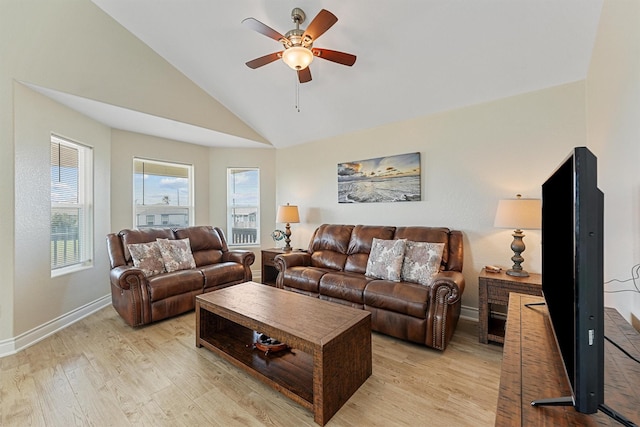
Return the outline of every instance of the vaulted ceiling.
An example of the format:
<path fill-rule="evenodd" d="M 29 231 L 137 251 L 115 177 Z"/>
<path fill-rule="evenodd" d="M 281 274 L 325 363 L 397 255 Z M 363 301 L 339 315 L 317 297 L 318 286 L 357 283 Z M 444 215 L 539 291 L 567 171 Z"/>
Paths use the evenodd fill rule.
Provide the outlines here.
<path fill-rule="evenodd" d="M 300 1 L 234 0 L 91 0 L 99 7 L 241 119 L 277 148 L 294 145 L 585 79 L 597 30 L 603 0 L 354 0 L 342 2 L 311 0 Z M 253 17 L 283 34 L 296 26 L 290 18 L 293 7 L 301 7 L 307 15 L 303 30 L 322 8 L 338 16 L 338 22 L 315 42 L 313 46 L 356 54 L 357 60 L 352 68 L 316 58 L 311 65 L 313 81 L 298 85 L 295 72 L 279 60 L 254 70 L 244 65 L 247 61 L 282 49 L 279 43 L 240 24 L 244 18 Z M 189 141 L 194 128 L 186 128 L 173 138 Z M 127 129 L 127 115 L 123 114 L 112 126 Z"/>

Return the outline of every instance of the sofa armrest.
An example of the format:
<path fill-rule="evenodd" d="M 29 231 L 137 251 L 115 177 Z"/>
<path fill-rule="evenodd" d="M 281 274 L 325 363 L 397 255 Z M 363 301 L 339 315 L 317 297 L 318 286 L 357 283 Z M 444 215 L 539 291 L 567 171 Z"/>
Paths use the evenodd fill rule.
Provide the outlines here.
<path fill-rule="evenodd" d="M 274 262 L 276 268 L 280 273 L 284 272 L 288 268 L 299 266 L 311 266 L 311 257 L 309 253 L 300 251 L 297 251 L 284 254 L 280 254 L 275 257 Z"/>
<path fill-rule="evenodd" d="M 236 262 L 243 265 L 243 266 L 248 267 L 252 265 L 255 261 L 255 255 L 252 251 L 244 250 L 230 250 L 223 253 L 223 262 Z"/>
<path fill-rule="evenodd" d="M 461 305 L 461 299 L 465 286 L 464 276 L 460 272 L 454 271 L 445 271 L 437 274 L 431 286 L 429 307 L 427 316 L 432 333 L 427 333 L 427 340 L 426 344 L 437 349 L 444 350 L 447 346 L 452 337 L 460 315 Z"/>
<path fill-rule="evenodd" d="M 124 290 L 129 290 L 133 287 L 137 286 L 141 288 L 143 283 L 146 288 L 146 277 L 140 268 L 127 265 L 111 268 L 110 275 L 110 279 L 112 284 L 117 287 Z"/>
<path fill-rule="evenodd" d="M 151 322 L 151 315 L 147 280 L 141 269 L 127 265 L 123 265 L 112 269 L 110 275 L 112 298 L 112 305 L 125 321 L 131 326 L 138 326 Z"/>
<path fill-rule="evenodd" d="M 276 255 L 274 262 L 275 268 L 279 271 L 276 280 L 276 287 L 282 289 L 284 288 L 284 273 L 286 269 L 298 266 L 311 266 L 311 256 L 308 252 L 298 251 Z"/>
<path fill-rule="evenodd" d="M 234 262 L 238 263 L 242 265 L 244 269 L 244 281 L 251 281 L 253 278 L 252 274 L 251 267 L 255 260 L 255 255 L 252 251 L 244 250 L 238 250 L 231 250 L 223 252 L 222 261 L 225 262 Z"/>
<path fill-rule="evenodd" d="M 442 303 L 452 304 L 460 300 L 465 288 L 465 280 L 462 273 L 455 271 L 443 271 L 435 274 L 431 287 L 431 297 L 432 301 L 436 301 L 439 294 L 442 299 Z"/>

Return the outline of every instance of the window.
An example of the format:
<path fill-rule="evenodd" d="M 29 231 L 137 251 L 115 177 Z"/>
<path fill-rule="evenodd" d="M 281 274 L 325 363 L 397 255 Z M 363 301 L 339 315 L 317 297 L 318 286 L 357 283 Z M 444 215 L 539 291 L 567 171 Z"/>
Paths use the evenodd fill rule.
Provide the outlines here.
<path fill-rule="evenodd" d="M 259 207 L 260 194 L 259 183 L 259 168 L 227 168 L 227 221 L 228 245 L 259 245 L 260 227 L 259 220 L 260 216 Z"/>
<path fill-rule="evenodd" d="M 138 159 L 134 159 L 134 227 L 139 228 L 162 227 L 185 227 L 193 224 L 193 186 L 192 181 L 193 167 L 189 165 Z"/>
<path fill-rule="evenodd" d="M 51 162 L 51 220 L 50 229 L 51 265 L 52 275 L 59 275 L 91 265 L 93 250 L 93 214 L 92 210 L 93 186 L 93 154 L 91 148 L 51 134 L 50 158 Z"/>

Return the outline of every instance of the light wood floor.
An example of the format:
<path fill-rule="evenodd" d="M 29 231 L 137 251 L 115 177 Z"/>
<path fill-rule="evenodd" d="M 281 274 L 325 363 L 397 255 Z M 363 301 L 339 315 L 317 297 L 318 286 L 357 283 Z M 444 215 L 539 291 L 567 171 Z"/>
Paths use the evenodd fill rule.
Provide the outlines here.
<path fill-rule="evenodd" d="M 195 316 L 193 312 L 135 330 L 126 326 L 111 307 L 107 307 L 29 348 L 0 360 L 0 426 L 198 426 L 315 426 L 311 413 L 203 348 L 196 348 L 194 334 Z M 391 426 L 402 425 L 493 426 L 499 382 L 502 347 L 477 343 L 477 323 L 461 320 L 452 342 L 444 353 L 375 333 L 373 337 L 373 374 L 329 422 L 328 426 Z"/>

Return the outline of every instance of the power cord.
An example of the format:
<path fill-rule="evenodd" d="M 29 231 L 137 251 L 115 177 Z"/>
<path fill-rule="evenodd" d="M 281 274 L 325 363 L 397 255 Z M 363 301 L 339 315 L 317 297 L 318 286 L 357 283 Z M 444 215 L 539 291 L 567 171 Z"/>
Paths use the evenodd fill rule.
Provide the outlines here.
<path fill-rule="evenodd" d="M 640 293 L 640 287 L 638 283 L 638 279 L 640 279 L 640 264 L 635 264 L 631 269 L 631 278 L 624 280 L 613 279 L 608 281 L 604 282 L 604 285 L 612 284 L 614 282 L 622 284 L 629 282 L 633 283 L 633 289 L 626 289 L 609 291 L 605 291 L 605 293 L 612 293 L 633 292 Z"/>
<path fill-rule="evenodd" d="M 606 285 L 614 282 L 623 283 L 632 282 L 635 289 L 629 289 L 613 291 L 605 291 L 605 293 L 635 292 L 640 293 L 640 288 L 638 284 L 638 279 L 640 279 L 640 264 L 637 264 L 632 267 L 631 272 L 631 278 L 624 280 L 613 279 L 603 283 Z M 604 338 L 612 344 L 622 352 L 628 357 L 633 360 L 637 363 L 640 363 L 640 360 L 629 353 L 619 345 L 608 337 L 604 335 Z"/>
<path fill-rule="evenodd" d="M 639 363 L 640 365 L 640 360 L 632 355 L 619 345 L 615 342 L 605 335 L 604 338 L 612 344 L 622 352 L 628 357 L 637 363 Z"/>

